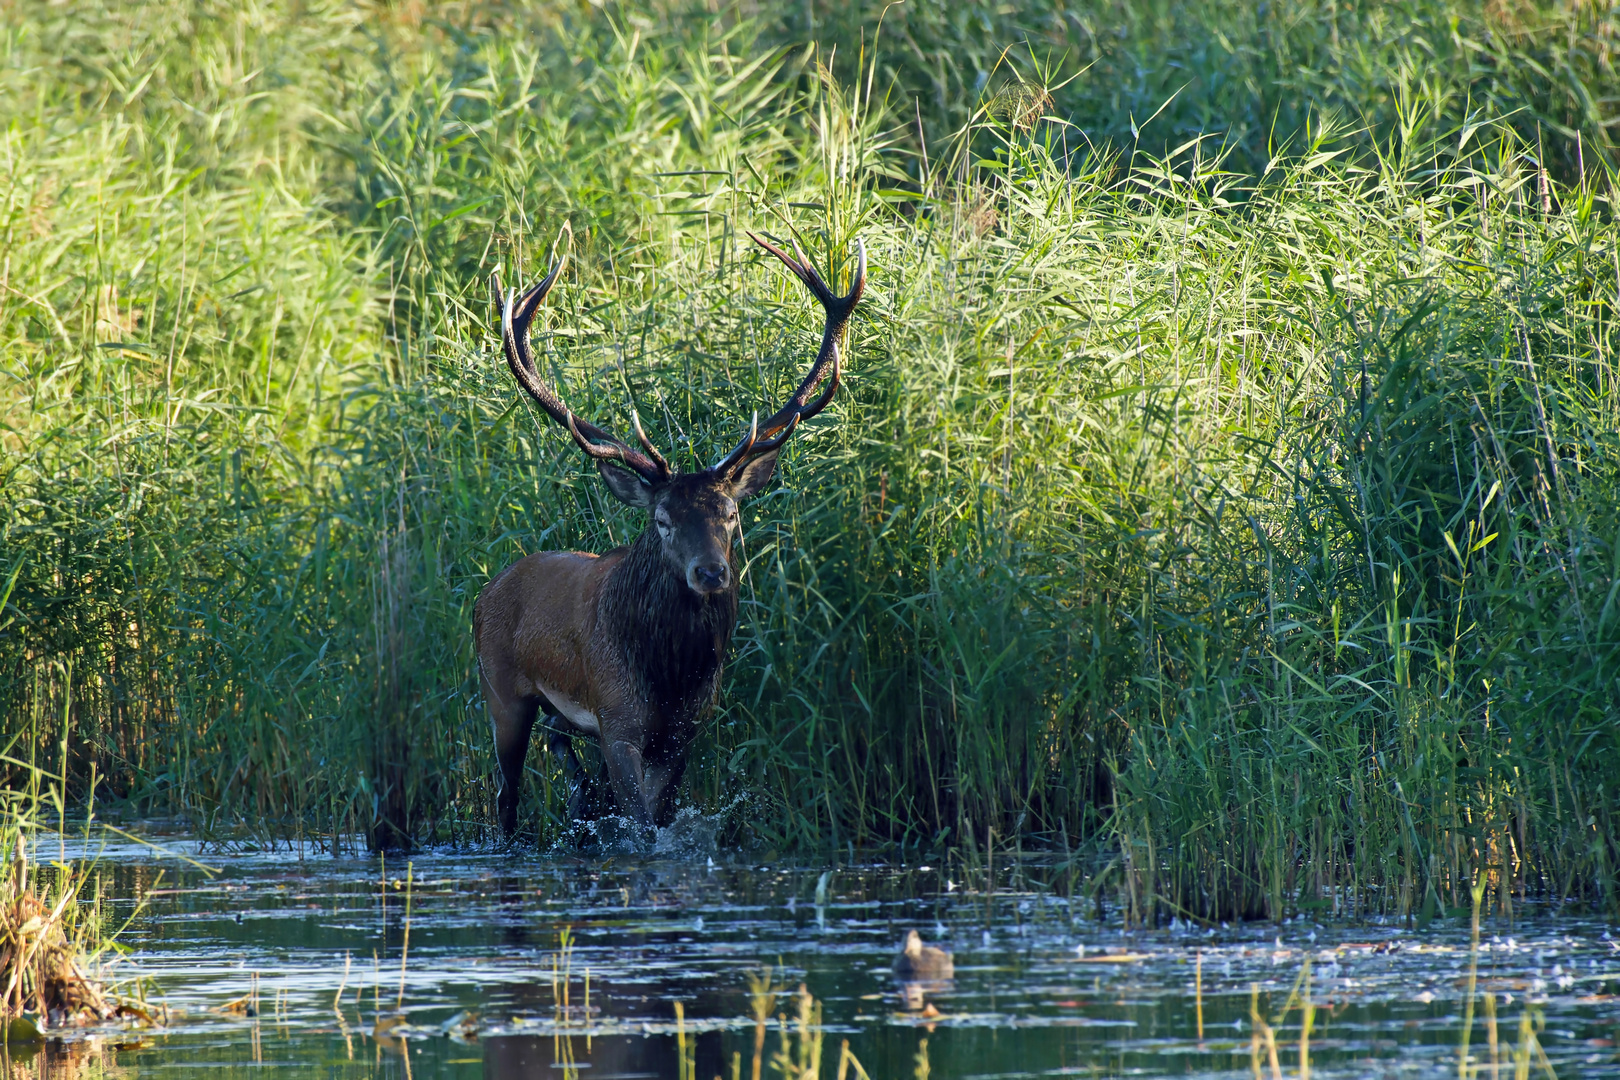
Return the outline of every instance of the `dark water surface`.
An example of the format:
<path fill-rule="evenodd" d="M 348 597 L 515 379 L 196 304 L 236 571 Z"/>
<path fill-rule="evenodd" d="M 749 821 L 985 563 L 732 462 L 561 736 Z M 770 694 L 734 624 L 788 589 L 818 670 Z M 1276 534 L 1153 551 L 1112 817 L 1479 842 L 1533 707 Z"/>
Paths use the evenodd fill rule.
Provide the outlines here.
<path fill-rule="evenodd" d="M 99 848 L 108 908 L 120 922 L 146 898 L 122 939 L 131 949 L 112 974 L 144 980 L 143 997 L 165 1027 L 75 1037 L 11 1059 L 13 1075 L 539 1077 L 561 1080 L 753 1078 L 756 1041 L 763 1034 L 759 1077 L 799 1076 L 819 1045 L 821 1077 L 838 1076 L 843 1041 L 873 1080 L 1061 1076 L 1252 1076 L 1251 987 L 1274 1030 L 1282 1076 L 1299 1076 L 1306 964 L 1313 1013 L 1307 1062 L 1312 1076 L 1457 1076 L 1470 953 L 1467 920 L 1442 920 L 1421 933 L 1398 925 L 1311 923 L 1129 932 L 1089 899 L 1068 902 L 1046 887 L 1058 872 L 1029 861 L 998 869 L 992 894 L 956 867 L 881 864 L 823 867 L 714 858 L 590 860 L 438 852 L 381 861 L 280 852 L 218 852 L 171 840 L 217 874 L 132 844 Z M 1539 916 L 1507 921 L 1485 917 L 1477 959 L 1478 998 L 1469 1054 L 1479 1076 L 1514 1077 L 1526 1016 L 1538 1033 L 1527 1063 L 1533 1076 L 1620 1076 L 1620 934 L 1595 919 Z M 955 952 L 955 981 L 907 996 L 890 975 L 897 944 L 911 927 Z M 822 1010 L 820 1026 L 798 1027 L 801 983 Z M 1495 1011 L 1495 1072 L 1485 994 Z M 769 977 L 775 999 L 755 993 Z"/>

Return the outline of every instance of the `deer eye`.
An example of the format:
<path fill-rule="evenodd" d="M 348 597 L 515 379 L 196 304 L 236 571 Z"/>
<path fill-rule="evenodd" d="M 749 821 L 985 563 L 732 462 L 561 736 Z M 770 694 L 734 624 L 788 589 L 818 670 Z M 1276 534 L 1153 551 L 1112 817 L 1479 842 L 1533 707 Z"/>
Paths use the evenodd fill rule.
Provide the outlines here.
<path fill-rule="evenodd" d="M 671 527 L 671 523 L 667 513 L 663 508 L 659 508 L 655 513 L 654 518 L 655 524 L 658 528 L 661 534 L 667 535 Z"/>

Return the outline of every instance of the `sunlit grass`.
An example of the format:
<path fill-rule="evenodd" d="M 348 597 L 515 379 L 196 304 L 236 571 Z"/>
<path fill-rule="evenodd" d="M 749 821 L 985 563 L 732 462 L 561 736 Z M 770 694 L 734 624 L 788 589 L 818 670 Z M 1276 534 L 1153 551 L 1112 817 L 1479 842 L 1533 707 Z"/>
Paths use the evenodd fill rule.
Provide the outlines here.
<path fill-rule="evenodd" d="M 1049 844 L 1083 857 L 1092 888 L 1120 889 L 1133 919 L 1394 911 L 1424 918 L 1464 907 L 1477 870 L 1501 908 L 1527 894 L 1614 900 L 1615 376 L 1611 327 L 1617 270 L 1607 178 L 1553 180 L 1518 127 L 1423 97 L 1418 73 L 1370 134 L 1315 115 L 1269 166 L 1212 136 L 1162 158 L 1095 147 L 1064 123 L 1009 106 L 1005 81 L 928 114 L 879 79 L 841 82 L 767 25 L 666 11 L 533 10 L 493 25 L 335 7 L 301 15 L 248 6 L 83 21 L 32 14 L 4 38 L 5 178 L 0 572 L 14 581 L 0 624 L 8 731 L 43 740 L 66 710 L 76 777 L 139 809 L 183 813 L 209 833 L 472 840 L 486 835 L 491 762 L 470 647 L 470 606 L 487 578 L 528 550 L 624 543 L 643 523 L 608 500 L 567 440 L 524 407 L 495 355 L 485 279 L 528 280 L 562 220 L 573 224 L 579 257 L 535 335 L 567 401 L 622 429 L 633 406 L 685 467 L 714 459 L 756 409 L 780 401 L 813 346 L 817 318 L 798 286 L 749 252 L 743 228 L 797 235 L 829 274 L 859 235 L 871 255 L 871 287 L 851 332 L 847 389 L 786 455 L 777 487 L 749 508 L 743 623 L 720 709 L 697 746 L 688 797 L 711 808 L 750 793 L 739 838 L 774 846 Z M 543 841 L 559 834 L 563 793 L 540 751 L 525 820 Z M 40 64 L 69 45 L 88 61 L 41 79 Z M 1009 57 L 996 79 L 1040 76 Z"/>

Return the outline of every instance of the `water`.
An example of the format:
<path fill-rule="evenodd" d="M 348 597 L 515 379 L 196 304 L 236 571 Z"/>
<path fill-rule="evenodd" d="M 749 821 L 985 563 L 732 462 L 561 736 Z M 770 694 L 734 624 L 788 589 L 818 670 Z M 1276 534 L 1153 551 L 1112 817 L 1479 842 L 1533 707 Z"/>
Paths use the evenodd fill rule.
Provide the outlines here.
<path fill-rule="evenodd" d="M 767 1009 L 761 1077 L 780 1077 L 771 1059 L 812 1049 L 794 1030 L 801 983 L 821 1007 L 821 1076 L 836 1076 L 843 1040 L 873 1080 L 1061 1076 L 1251 1076 L 1251 986 L 1274 1029 L 1283 1076 L 1299 1076 L 1301 1009 L 1282 1010 L 1309 962 L 1313 1076 L 1456 1076 L 1469 955 L 1468 927 L 1453 920 L 1418 933 L 1391 926 L 1270 925 L 1130 932 L 1043 887 L 1053 871 L 1033 862 L 1006 867 L 991 898 L 960 884 L 944 866 L 744 864 L 727 857 L 577 859 L 435 851 L 410 859 L 408 955 L 406 861 L 359 858 L 207 851 L 173 840 L 217 874 L 132 844 L 102 848 L 102 893 L 119 923 L 146 899 L 121 939 L 132 950 L 111 969 L 139 991 L 163 1027 L 78 1034 L 11 1060 L 28 1075 L 225 1076 L 555 1077 L 561 1080 L 753 1078 L 755 982 L 767 976 L 778 993 Z M 1593 919 L 1534 917 L 1507 926 L 1486 918 L 1477 963 L 1479 992 L 1495 995 L 1500 1076 L 1512 1077 L 1521 1019 L 1529 1010 L 1557 1076 L 1620 1076 L 1620 934 Z M 911 927 L 955 952 L 955 982 L 906 995 L 889 974 L 898 943 Z M 1472 1030 L 1472 1057 L 1492 1076 L 1483 1003 Z M 1204 1035 L 1198 1038 L 1195 984 L 1201 970 Z"/>

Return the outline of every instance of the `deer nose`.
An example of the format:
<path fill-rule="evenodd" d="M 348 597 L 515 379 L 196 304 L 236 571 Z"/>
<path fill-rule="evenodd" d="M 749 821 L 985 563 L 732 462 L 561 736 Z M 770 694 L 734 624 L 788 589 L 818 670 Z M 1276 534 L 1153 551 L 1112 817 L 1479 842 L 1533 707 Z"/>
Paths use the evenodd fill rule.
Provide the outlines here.
<path fill-rule="evenodd" d="M 724 562 L 702 564 L 694 562 L 689 568 L 688 577 L 688 584 L 694 591 L 705 594 L 716 592 L 724 589 L 729 585 L 731 573 L 729 565 Z"/>

